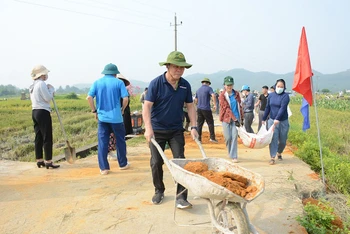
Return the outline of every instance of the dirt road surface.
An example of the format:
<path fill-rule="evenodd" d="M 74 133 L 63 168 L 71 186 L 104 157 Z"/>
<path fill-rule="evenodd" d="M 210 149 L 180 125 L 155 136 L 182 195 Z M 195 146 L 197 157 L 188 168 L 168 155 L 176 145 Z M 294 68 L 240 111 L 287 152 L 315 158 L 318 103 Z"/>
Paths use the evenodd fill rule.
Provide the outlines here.
<path fill-rule="evenodd" d="M 65 162 L 61 163 L 61 167 L 57 170 L 37 168 L 35 163 L 0 161 L 0 233 L 128 233 L 150 233 L 154 234 L 173 233 L 208 234 L 213 232 L 205 200 L 195 199 L 189 192 L 189 201 L 194 205 L 192 209 L 176 211 L 176 222 L 186 226 L 179 226 L 174 221 L 174 199 L 175 187 L 171 175 L 165 165 L 164 180 L 166 185 L 165 198 L 161 205 L 153 205 L 150 200 L 154 192 L 149 163 L 150 155 L 146 144 L 138 147 L 128 148 L 128 158 L 131 165 L 130 169 L 123 171 L 119 170 L 117 161 L 110 161 L 111 167 L 111 174 L 104 176 L 100 175 L 96 155 L 82 159 L 71 165 Z M 265 180 L 265 192 L 247 206 L 249 215 L 252 223 L 260 233 L 306 233 L 295 220 L 296 215 L 302 214 L 302 205 L 294 184 L 300 182 L 306 183 L 312 186 L 320 183 L 308 166 L 297 158 L 286 148 L 283 156 L 284 160 L 272 166 L 268 164 L 269 157 L 268 148 L 260 149 L 251 149 L 239 144 L 239 161 L 238 165 L 261 174 Z M 216 126 L 216 131 L 219 144 L 209 143 L 207 132 L 203 137 L 203 146 L 208 157 L 228 158 L 220 126 Z M 186 134 L 186 158 L 200 158 L 201 154 L 196 144 Z M 171 151 L 166 149 L 166 154 L 171 158 Z M 204 223 L 205 227 L 193 224 Z M 206 133 L 208 128 L 203 128 Z"/>

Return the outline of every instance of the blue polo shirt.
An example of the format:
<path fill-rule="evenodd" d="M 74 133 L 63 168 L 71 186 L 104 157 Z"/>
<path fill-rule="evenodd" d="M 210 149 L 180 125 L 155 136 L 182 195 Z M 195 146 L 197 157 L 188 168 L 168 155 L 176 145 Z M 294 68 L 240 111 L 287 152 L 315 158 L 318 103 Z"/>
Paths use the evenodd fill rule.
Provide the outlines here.
<path fill-rule="evenodd" d="M 212 88 L 211 87 L 206 85 L 202 85 L 197 91 L 196 93 L 196 97 L 198 100 L 197 108 L 203 110 L 211 110 L 210 105 L 210 99 L 212 94 L 214 93 Z"/>
<path fill-rule="evenodd" d="M 120 98 L 128 97 L 128 93 L 123 81 L 111 75 L 105 75 L 105 76 L 95 81 L 91 87 L 89 91 L 88 95 L 94 98 L 96 97 L 96 105 L 98 116 L 99 121 L 109 123 L 122 123 L 123 119 L 121 111 Z"/>
<path fill-rule="evenodd" d="M 192 103 L 193 101 L 191 87 L 188 81 L 181 77 L 178 83 L 176 91 L 172 86 L 166 79 L 164 73 L 151 81 L 148 87 L 148 91 L 146 95 L 145 100 L 152 102 L 153 104 L 151 111 L 151 122 L 153 130 L 183 130 L 183 107 L 184 103 Z"/>

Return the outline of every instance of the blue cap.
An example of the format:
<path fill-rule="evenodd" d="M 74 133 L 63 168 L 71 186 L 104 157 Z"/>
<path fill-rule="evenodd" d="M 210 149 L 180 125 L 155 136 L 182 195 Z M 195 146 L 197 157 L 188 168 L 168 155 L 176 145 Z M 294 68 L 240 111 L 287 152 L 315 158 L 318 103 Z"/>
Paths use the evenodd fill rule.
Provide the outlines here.
<path fill-rule="evenodd" d="M 248 90 L 246 91 L 250 91 L 250 87 L 247 85 L 243 85 L 241 89 L 241 91 Z"/>

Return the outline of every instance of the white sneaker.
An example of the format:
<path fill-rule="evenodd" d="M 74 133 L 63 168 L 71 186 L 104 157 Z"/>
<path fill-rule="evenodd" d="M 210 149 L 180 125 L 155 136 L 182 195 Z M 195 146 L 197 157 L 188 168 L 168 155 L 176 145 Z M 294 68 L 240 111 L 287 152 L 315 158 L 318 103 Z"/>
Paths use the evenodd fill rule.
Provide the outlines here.
<path fill-rule="evenodd" d="M 100 174 L 103 175 L 107 175 L 109 172 L 109 170 L 100 170 Z"/>
<path fill-rule="evenodd" d="M 130 166 L 130 164 L 128 162 L 127 165 L 123 167 L 118 168 L 121 170 L 125 170 L 129 168 Z"/>

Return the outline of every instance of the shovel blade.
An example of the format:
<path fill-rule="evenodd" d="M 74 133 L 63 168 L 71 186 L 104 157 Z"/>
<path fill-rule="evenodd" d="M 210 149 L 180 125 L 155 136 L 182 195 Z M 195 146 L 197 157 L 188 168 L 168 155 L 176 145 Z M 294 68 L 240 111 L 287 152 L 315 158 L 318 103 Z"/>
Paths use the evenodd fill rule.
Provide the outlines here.
<path fill-rule="evenodd" d="M 74 147 L 68 147 L 70 148 L 65 148 L 64 150 L 65 154 L 65 158 L 68 163 L 73 164 L 76 159 L 76 152 Z"/>

